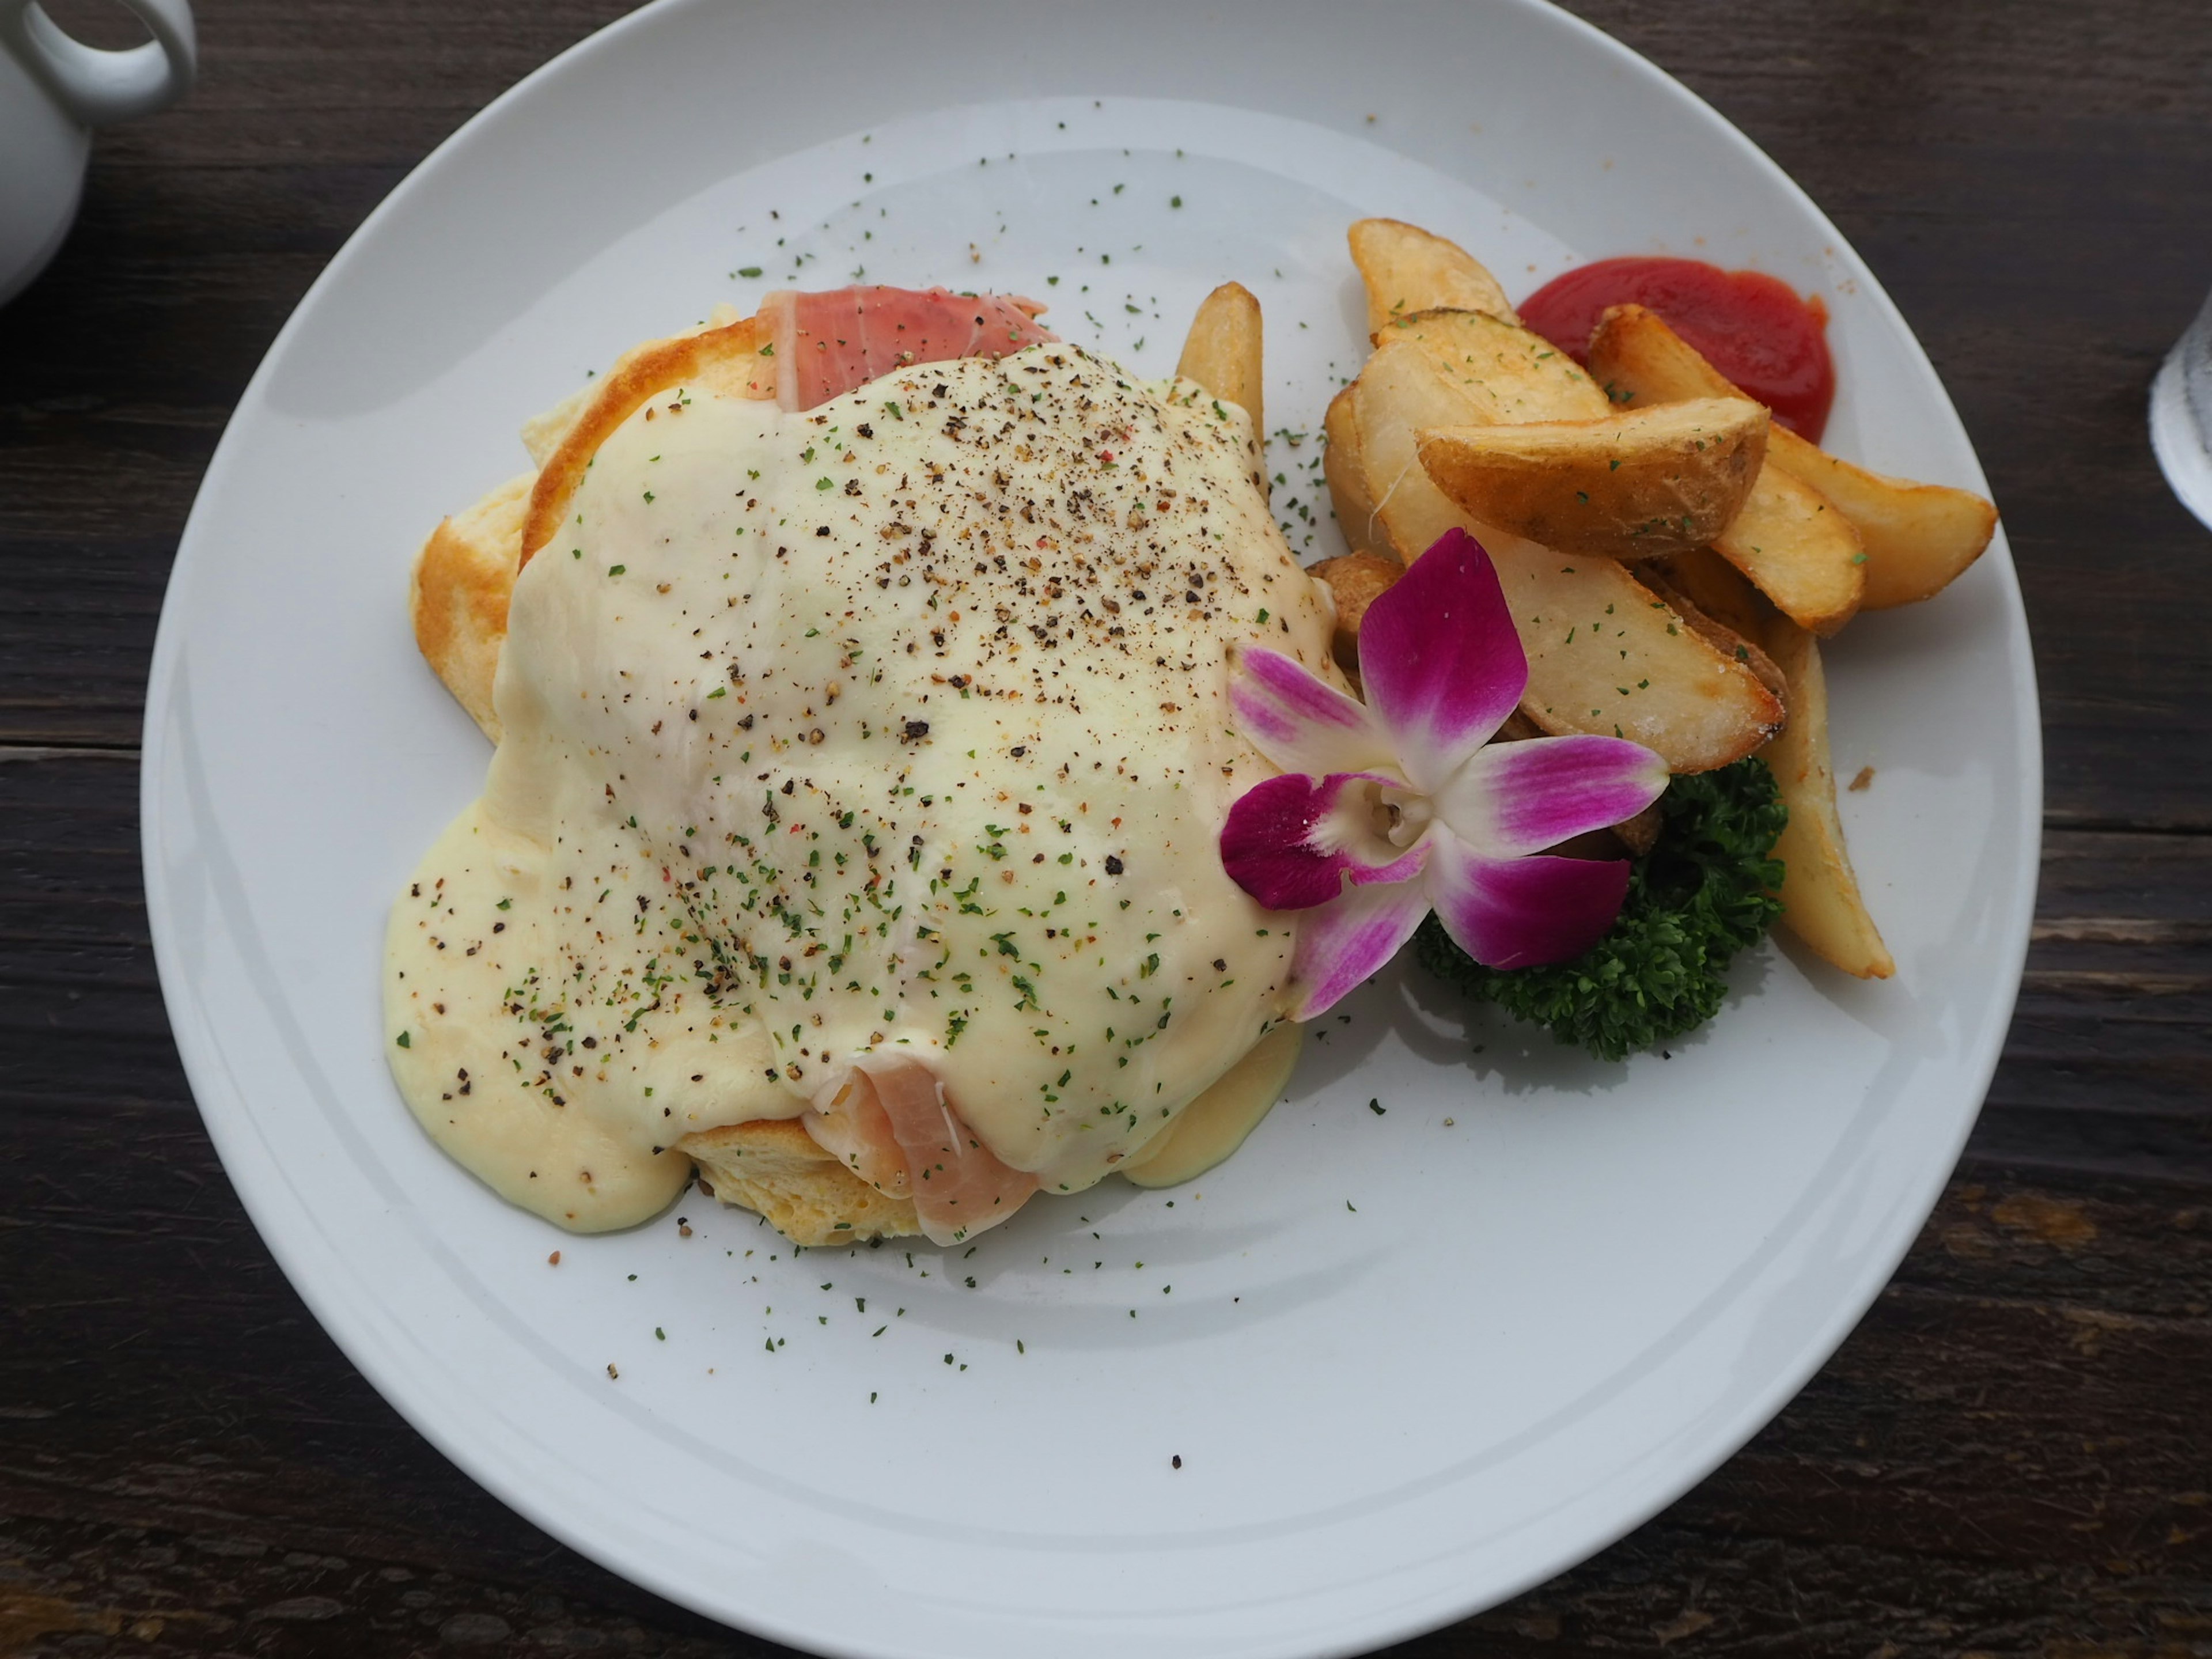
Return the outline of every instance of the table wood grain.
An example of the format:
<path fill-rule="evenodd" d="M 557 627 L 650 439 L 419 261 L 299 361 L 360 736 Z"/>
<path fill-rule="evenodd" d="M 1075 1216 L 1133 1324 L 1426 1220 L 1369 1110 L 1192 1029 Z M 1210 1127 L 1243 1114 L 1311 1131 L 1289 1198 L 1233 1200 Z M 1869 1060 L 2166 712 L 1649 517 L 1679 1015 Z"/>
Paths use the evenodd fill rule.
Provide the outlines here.
<path fill-rule="evenodd" d="M 1587 1564 L 1510 1604 L 1397 1650 L 1408 1656 L 2212 1654 L 2212 539 L 2164 490 L 2142 422 L 2149 375 L 2212 283 L 2212 12 L 2199 0 L 2083 6 L 2069 0 L 1715 0 L 1692 5 L 1587 0 L 1576 8 L 1705 94 L 1805 185 L 1867 258 L 1932 353 L 1992 477 L 2028 599 L 2049 745 L 2045 861 L 2028 975 L 2003 1061 L 1964 1163 L 1896 1279 L 1829 1366 L 1750 1446 L 1668 1511 Z M 375 1395 L 318 1329 L 246 1221 L 188 1098 L 155 986 L 136 844 L 137 758 L 143 683 L 164 581 L 193 492 L 236 397 L 294 303 L 355 225 L 430 148 L 510 82 L 627 8 L 614 0 L 200 0 L 204 76 L 188 105 L 100 137 L 77 232 L 50 273 L 0 317 L 0 1654 L 775 1653 L 629 1587 L 523 1523 L 441 1460 Z"/>

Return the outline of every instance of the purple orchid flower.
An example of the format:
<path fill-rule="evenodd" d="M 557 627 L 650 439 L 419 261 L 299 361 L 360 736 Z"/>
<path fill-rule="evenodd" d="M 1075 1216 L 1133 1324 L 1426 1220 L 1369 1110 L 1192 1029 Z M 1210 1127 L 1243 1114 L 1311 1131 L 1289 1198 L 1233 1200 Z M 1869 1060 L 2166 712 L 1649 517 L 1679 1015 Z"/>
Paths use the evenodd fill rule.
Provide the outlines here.
<path fill-rule="evenodd" d="M 1303 911 L 1293 966 L 1296 1020 L 1316 1018 L 1390 960 L 1432 908 L 1457 944 L 1479 963 L 1504 969 L 1565 960 L 1587 950 L 1613 926 L 1628 885 L 1629 863 L 1541 855 L 1541 849 L 1633 816 L 1665 789 L 1668 769 L 1654 751 L 1624 738 L 1577 734 L 1484 746 L 1517 706 L 1528 679 L 1527 662 L 1492 561 L 1475 538 L 1455 528 L 1440 539 L 1365 611 L 1358 645 L 1364 706 L 1281 654 L 1257 648 L 1245 653 L 1230 696 L 1239 730 L 1284 775 L 1258 784 L 1233 804 L 1220 840 L 1224 866 L 1237 883 L 1267 909 Z"/>

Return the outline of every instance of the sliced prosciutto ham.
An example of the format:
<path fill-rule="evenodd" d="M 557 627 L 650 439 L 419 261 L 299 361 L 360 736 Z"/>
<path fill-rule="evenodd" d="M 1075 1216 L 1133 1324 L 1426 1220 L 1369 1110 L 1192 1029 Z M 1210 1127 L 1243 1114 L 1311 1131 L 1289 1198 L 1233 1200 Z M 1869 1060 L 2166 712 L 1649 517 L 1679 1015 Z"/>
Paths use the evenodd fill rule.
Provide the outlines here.
<path fill-rule="evenodd" d="M 922 291 L 872 285 L 823 293 L 780 291 L 764 298 L 757 317 L 768 331 L 777 364 L 776 401 L 787 411 L 811 409 L 902 367 L 973 356 L 998 358 L 1034 344 L 1054 342 L 1059 337 L 1034 320 L 1046 307 L 1027 298 L 992 295 L 963 295 L 939 287 Z"/>
<path fill-rule="evenodd" d="M 890 1196 L 911 1198 L 923 1233 L 940 1246 L 962 1242 L 1013 1215 L 1039 1187 L 1036 1176 L 1012 1169 L 995 1157 L 949 1106 L 936 1075 L 919 1061 L 892 1056 L 862 1060 L 823 1103 L 809 1109 L 802 1122 L 818 1146 L 844 1162 L 859 1176 Z"/>

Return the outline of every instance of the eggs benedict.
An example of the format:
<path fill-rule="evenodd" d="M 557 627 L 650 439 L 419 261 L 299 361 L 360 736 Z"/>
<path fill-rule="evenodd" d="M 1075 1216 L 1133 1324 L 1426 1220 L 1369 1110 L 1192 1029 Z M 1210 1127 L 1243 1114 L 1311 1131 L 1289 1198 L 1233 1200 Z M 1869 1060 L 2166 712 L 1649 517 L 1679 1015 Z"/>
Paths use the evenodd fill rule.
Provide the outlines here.
<path fill-rule="evenodd" d="M 401 891 L 387 930 L 385 1023 L 394 1079 L 432 1138 L 508 1200 L 580 1231 L 627 1226 L 658 1212 L 694 1176 L 807 1244 L 916 1232 L 948 1244 L 997 1224 L 1036 1193 L 1070 1194 L 1158 1157 L 1193 1103 L 1224 1076 L 1274 1097 L 1287 1066 L 1249 1063 L 1285 1008 L 1297 917 L 1262 909 L 1224 873 L 1217 841 L 1231 801 L 1273 769 L 1232 728 L 1225 689 L 1236 652 L 1261 643 L 1330 675 L 1331 605 L 1297 565 L 1267 508 L 1253 414 L 1194 378 L 1148 383 L 1045 331 L 1025 301 L 879 289 L 772 299 L 759 315 L 642 349 L 533 434 L 540 470 L 439 527 L 418 561 L 412 607 L 424 653 L 498 744 L 483 793 L 436 841 Z M 1194 349 L 1234 307 L 1257 351 L 1256 305 L 1226 289 L 1202 313 Z"/>

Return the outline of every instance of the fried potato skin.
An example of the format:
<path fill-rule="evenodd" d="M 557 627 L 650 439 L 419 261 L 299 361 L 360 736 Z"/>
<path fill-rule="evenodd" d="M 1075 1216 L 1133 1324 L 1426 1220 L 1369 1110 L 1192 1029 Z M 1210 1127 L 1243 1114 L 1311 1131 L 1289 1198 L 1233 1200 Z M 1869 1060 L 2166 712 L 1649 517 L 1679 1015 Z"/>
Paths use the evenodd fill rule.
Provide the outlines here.
<path fill-rule="evenodd" d="M 1694 629 L 1723 654 L 1745 664 L 1780 704 L 1786 704 L 1787 689 L 1785 678 L 1759 642 L 1725 623 L 1692 599 L 1677 581 L 1674 560 L 1652 562 L 1638 568 L 1637 578 L 1667 603 L 1684 623 Z M 1717 559 L 1712 564 L 1743 583 L 1743 592 L 1754 600 L 1759 597 L 1737 573 Z"/>
<path fill-rule="evenodd" d="M 1833 635 L 1861 609 L 1866 584 L 1866 563 L 1859 536 L 1850 521 L 1822 495 L 1770 464 L 1756 475 L 1741 510 L 1710 543 L 1794 622 L 1823 637 Z M 1786 429 L 1775 426 L 1769 434 L 1771 456 L 1772 438 Z"/>
<path fill-rule="evenodd" d="M 1823 495 L 1855 528 L 1866 556 L 1863 609 L 1884 610 L 1933 598 L 1971 566 L 1988 547 L 1997 524 L 1995 504 L 1966 490 L 1889 477 L 1857 467 L 1779 428 L 1768 453 L 1772 467 Z"/>
<path fill-rule="evenodd" d="M 1334 395 L 1327 409 L 1323 429 L 1323 474 L 1339 526 L 1351 550 L 1394 561 L 1398 557 L 1381 530 L 1373 501 L 1367 494 L 1359 437 L 1355 416 L 1356 393 L 1349 385 Z"/>
<path fill-rule="evenodd" d="M 1306 573 L 1328 586 L 1335 603 L 1336 617 L 1331 652 L 1340 667 L 1352 674 L 1358 672 L 1358 641 L 1359 629 L 1369 606 L 1404 574 L 1404 567 L 1395 558 L 1366 552 L 1357 552 L 1319 562 Z"/>
<path fill-rule="evenodd" d="M 1814 636 L 1778 612 L 1717 554 L 1705 550 L 1672 562 L 1668 574 L 1696 605 L 1763 647 L 1784 678 L 1788 723 L 1761 756 L 1772 771 L 1790 818 L 1774 854 L 1784 864 L 1783 924 L 1816 953 L 1844 971 L 1862 978 L 1890 978 L 1895 966 L 1863 902 L 1848 854 L 1838 808 L 1828 741 L 1825 674 Z"/>
<path fill-rule="evenodd" d="M 1776 777 L 1790 817 L 1774 853 L 1784 863 L 1782 924 L 1819 955 L 1845 972 L 1860 978 L 1891 978 L 1895 966 L 1863 902 L 1846 851 L 1829 752 L 1825 677 L 1817 641 L 1810 633 L 1782 618 L 1769 635 L 1769 650 L 1787 678 L 1791 720 L 1764 756 Z"/>
<path fill-rule="evenodd" d="M 1613 403 L 1638 407 L 1695 398 L 1747 398 L 1732 383 L 1655 313 L 1640 305 L 1628 304 L 1607 308 L 1589 343 L 1588 362 L 1592 378 Z"/>
<path fill-rule="evenodd" d="M 1859 609 L 1881 610 L 1930 599 L 1975 562 L 1993 537 L 1998 517 L 1993 503 L 1968 491 L 1885 477 L 1846 462 L 1778 425 L 1770 434 L 1765 477 L 1785 477 L 1825 497 L 1851 527 L 1863 555 Z M 1592 337 L 1589 356 L 1592 374 L 1614 398 L 1638 406 L 1695 397 L 1744 396 L 1661 319 L 1641 306 L 1608 309 Z M 1784 611 L 1818 633 L 1833 632 L 1816 617 L 1785 603 Z"/>
<path fill-rule="evenodd" d="M 1415 341 L 1385 339 L 1358 380 L 1353 406 L 1366 492 L 1376 504 L 1376 521 L 1402 561 L 1417 557 L 1449 528 L 1465 529 L 1484 544 L 1496 565 L 1528 661 L 1529 679 L 1522 709 L 1543 731 L 1626 736 L 1653 749 L 1676 771 L 1696 772 L 1727 764 L 1761 747 L 1782 721 L 1782 707 L 1751 671 L 1686 627 L 1616 561 L 1563 556 L 1470 518 L 1438 490 L 1418 464 L 1415 434 L 1424 427 L 1463 424 L 1468 404 L 1445 368 Z"/>
<path fill-rule="evenodd" d="M 1562 421 L 1427 429 L 1418 434 L 1419 455 L 1431 480 L 1471 515 L 1563 553 L 1632 561 L 1674 554 L 1711 543 L 1739 515 L 1764 459 L 1768 424 L 1765 410 L 1738 399 L 1698 399 L 1586 421 Z"/>
<path fill-rule="evenodd" d="M 1249 418 L 1253 437 L 1254 477 L 1264 497 L 1268 492 L 1264 466 L 1260 463 L 1266 442 L 1263 406 L 1263 326 L 1260 301 L 1241 284 L 1232 282 L 1216 288 L 1201 302 L 1193 319 L 1178 363 L 1177 374 L 1196 383 L 1215 397 L 1243 408 Z"/>
<path fill-rule="evenodd" d="M 1447 307 L 1485 312 L 1513 324 L 1518 320 L 1502 285 L 1486 267 L 1455 243 L 1402 221 L 1370 217 L 1352 223 L 1347 234 L 1352 257 L 1366 288 L 1368 329 L 1371 338 L 1390 320 L 1434 307 Z"/>
<path fill-rule="evenodd" d="M 1864 550 L 1853 523 L 1818 492 L 1778 465 L 1779 451 L 1796 436 L 1777 424 L 1768 433 L 1765 459 L 1737 520 L 1711 541 L 1790 618 L 1822 636 L 1831 635 L 1861 609 L 1869 580 Z M 1751 401 L 1655 313 L 1639 305 L 1608 308 L 1592 337 L 1589 357 L 1592 374 L 1613 399 L 1632 408 L 1648 409 L 1697 398 Z"/>

